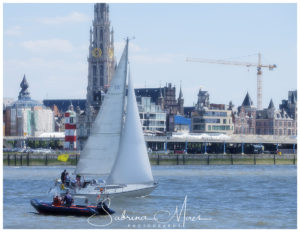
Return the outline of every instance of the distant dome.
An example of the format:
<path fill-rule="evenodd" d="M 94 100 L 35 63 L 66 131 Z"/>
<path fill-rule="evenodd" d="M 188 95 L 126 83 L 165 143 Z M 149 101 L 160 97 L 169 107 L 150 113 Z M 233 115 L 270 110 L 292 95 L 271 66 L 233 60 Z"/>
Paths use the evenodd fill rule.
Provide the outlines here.
<path fill-rule="evenodd" d="M 35 100 L 29 99 L 21 99 L 23 100 L 18 100 L 14 102 L 10 105 L 10 107 L 15 108 L 28 108 L 38 106 L 40 106 L 44 108 L 45 106 L 41 103 Z"/>
<path fill-rule="evenodd" d="M 23 79 L 20 85 L 21 89 L 20 94 L 19 92 L 18 100 L 11 103 L 10 107 L 15 108 L 29 108 L 37 106 L 41 106 L 41 107 L 45 108 L 45 107 L 41 102 L 34 100 L 31 99 L 30 94 L 28 90 L 29 85 L 26 79 L 26 76 L 24 75 Z"/>

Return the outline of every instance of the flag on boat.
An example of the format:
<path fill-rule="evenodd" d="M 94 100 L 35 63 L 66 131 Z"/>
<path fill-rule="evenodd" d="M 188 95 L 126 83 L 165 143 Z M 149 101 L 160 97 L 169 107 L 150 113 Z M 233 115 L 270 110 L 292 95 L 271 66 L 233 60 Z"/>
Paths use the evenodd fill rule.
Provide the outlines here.
<path fill-rule="evenodd" d="M 62 154 L 58 156 L 57 159 L 58 160 L 64 162 L 66 162 L 68 160 L 69 156 L 68 154 Z"/>

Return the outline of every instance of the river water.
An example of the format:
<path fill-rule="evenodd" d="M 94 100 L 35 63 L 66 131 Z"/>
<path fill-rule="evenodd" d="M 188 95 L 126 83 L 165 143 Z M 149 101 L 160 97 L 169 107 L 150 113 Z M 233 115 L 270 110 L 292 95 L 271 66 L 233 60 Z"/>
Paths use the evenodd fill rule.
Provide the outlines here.
<path fill-rule="evenodd" d="M 297 224 L 297 167 L 290 165 L 275 166 L 251 165 L 212 165 L 210 166 L 152 166 L 154 178 L 160 182 L 158 188 L 149 196 L 142 198 L 112 199 L 111 206 L 116 212 L 113 216 L 100 216 L 91 218 L 68 216 L 46 216 L 37 214 L 35 210 L 30 204 L 30 199 L 50 200 L 51 196 L 47 193 L 55 178 L 59 176 L 64 167 L 4 167 L 3 196 L 3 228 L 24 228 L 45 229 L 58 228 L 62 229 L 77 228 L 138 228 L 142 229 L 149 228 L 197 228 L 201 229 L 208 228 L 218 229 L 223 228 L 247 229 L 252 228 L 260 229 L 269 228 L 296 228 Z M 76 167 L 65 167 L 71 172 Z"/>

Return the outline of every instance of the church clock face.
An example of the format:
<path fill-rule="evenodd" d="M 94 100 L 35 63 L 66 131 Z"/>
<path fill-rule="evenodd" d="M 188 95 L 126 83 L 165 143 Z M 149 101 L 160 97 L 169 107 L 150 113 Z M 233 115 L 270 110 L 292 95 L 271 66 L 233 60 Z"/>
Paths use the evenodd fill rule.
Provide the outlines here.
<path fill-rule="evenodd" d="M 95 57 L 101 57 L 102 53 L 102 50 L 99 48 L 94 48 L 92 51 L 92 56 Z"/>
<path fill-rule="evenodd" d="M 112 59 L 114 54 L 113 51 L 112 47 L 111 49 L 110 47 L 108 53 L 109 54 L 109 58 Z"/>

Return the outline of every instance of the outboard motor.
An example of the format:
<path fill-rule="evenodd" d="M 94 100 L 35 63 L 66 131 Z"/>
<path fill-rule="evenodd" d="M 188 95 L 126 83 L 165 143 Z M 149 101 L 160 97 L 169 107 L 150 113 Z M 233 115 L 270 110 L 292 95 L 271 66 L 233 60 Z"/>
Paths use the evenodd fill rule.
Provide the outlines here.
<path fill-rule="evenodd" d="M 109 208 L 105 202 L 103 201 L 102 201 L 98 203 L 97 206 L 97 212 L 98 210 L 99 214 L 103 215 L 104 213 L 104 215 L 111 214 L 115 213 L 115 211 Z"/>

